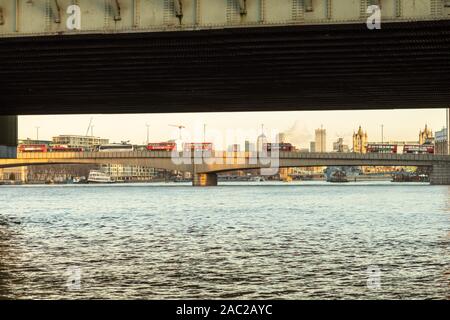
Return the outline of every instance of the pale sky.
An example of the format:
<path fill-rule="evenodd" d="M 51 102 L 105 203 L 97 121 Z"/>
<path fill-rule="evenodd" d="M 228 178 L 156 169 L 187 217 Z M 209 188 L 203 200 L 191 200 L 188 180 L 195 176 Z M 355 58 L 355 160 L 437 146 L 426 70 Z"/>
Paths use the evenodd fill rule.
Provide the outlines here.
<path fill-rule="evenodd" d="M 19 138 L 36 138 L 36 127 L 39 127 L 39 138 L 51 140 L 53 136 L 64 134 L 85 135 L 92 116 L 93 130 L 94 135 L 107 138 L 112 142 L 130 141 L 136 144 L 145 143 L 147 134 L 146 124 L 150 125 L 149 134 L 151 142 L 159 142 L 178 138 L 178 128 L 170 127 L 169 124 L 184 125 L 183 136 L 183 141 L 201 142 L 203 138 L 203 124 L 206 124 L 206 140 L 216 142 L 220 139 L 225 146 L 231 143 L 243 143 L 243 134 L 247 138 L 261 132 L 261 124 L 264 124 L 265 133 L 269 136 L 275 132 L 289 132 L 288 139 L 297 146 L 304 148 L 309 147 L 309 142 L 314 140 L 314 130 L 323 126 L 327 131 L 327 149 L 332 150 L 332 144 L 339 137 L 343 137 L 346 144 L 351 146 L 352 142 L 351 137 L 360 125 L 368 132 L 369 141 L 381 141 L 381 125 L 384 124 L 384 140 L 414 141 L 418 139 L 419 130 L 427 124 L 434 132 L 443 128 L 446 124 L 445 115 L 445 109 L 417 109 L 413 110 L 331 111 L 262 112 L 208 113 L 152 114 L 94 115 L 69 115 L 23 116 L 19 117 Z"/>

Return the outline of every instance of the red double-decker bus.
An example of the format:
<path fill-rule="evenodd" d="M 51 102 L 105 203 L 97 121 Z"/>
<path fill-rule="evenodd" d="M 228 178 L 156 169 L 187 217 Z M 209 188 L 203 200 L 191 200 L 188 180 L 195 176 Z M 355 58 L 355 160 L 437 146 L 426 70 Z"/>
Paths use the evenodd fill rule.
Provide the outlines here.
<path fill-rule="evenodd" d="M 425 145 L 405 145 L 403 149 L 403 153 L 406 154 L 434 154 L 435 150 L 434 145 L 427 145 L 423 144 Z"/>
<path fill-rule="evenodd" d="M 146 148 L 147 148 L 148 151 L 172 151 L 176 149 L 176 143 L 170 142 L 162 142 L 160 143 L 149 143 Z"/>
<path fill-rule="evenodd" d="M 51 146 L 48 150 L 50 152 L 82 152 L 84 151 L 83 148 L 79 147 L 70 147 L 66 145 L 53 145 L 55 146 Z"/>
<path fill-rule="evenodd" d="M 31 145 L 26 144 L 22 144 L 18 146 L 18 151 L 21 152 L 47 152 L 48 150 L 48 146 L 44 144 L 29 144 Z"/>
<path fill-rule="evenodd" d="M 398 146 L 397 145 L 389 144 L 368 144 L 367 147 L 367 152 L 370 153 L 385 153 L 396 154 L 398 150 Z"/>

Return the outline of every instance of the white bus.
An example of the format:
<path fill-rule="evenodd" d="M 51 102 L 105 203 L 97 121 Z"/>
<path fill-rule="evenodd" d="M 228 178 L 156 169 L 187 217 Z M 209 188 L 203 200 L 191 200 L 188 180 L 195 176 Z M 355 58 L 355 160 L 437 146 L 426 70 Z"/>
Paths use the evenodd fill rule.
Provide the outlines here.
<path fill-rule="evenodd" d="M 134 151 L 134 149 L 133 145 L 129 144 L 108 144 L 104 145 L 100 145 L 98 148 L 98 151 L 101 152 L 129 152 Z"/>

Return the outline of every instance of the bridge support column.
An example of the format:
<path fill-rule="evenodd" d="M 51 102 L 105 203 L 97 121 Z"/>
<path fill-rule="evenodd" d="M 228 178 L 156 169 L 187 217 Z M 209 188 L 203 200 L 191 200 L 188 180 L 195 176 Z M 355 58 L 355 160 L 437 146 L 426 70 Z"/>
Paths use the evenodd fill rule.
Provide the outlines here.
<path fill-rule="evenodd" d="M 218 182 L 217 181 L 217 174 L 215 173 L 195 173 L 193 176 L 193 186 L 217 186 Z"/>
<path fill-rule="evenodd" d="M 281 168 L 279 169 L 280 179 L 284 182 L 291 182 L 292 180 L 291 173 L 292 175 L 292 169 L 290 168 Z"/>
<path fill-rule="evenodd" d="M 447 155 L 450 155 L 450 108 L 447 108 L 446 111 L 446 127 L 447 131 L 446 135 L 447 145 Z"/>
<path fill-rule="evenodd" d="M 434 165 L 433 166 L 432 172 L 430 176 L 430 183 L 433 185 L 450 185 L 450 163 L 446 162 L 448 163 L 438 163 Z"/>
<path fill-rule="evenodd" d="M 17 158 L 17 151 L 18 129 L 18 116 L 0 116 L 0 158 Z"/>

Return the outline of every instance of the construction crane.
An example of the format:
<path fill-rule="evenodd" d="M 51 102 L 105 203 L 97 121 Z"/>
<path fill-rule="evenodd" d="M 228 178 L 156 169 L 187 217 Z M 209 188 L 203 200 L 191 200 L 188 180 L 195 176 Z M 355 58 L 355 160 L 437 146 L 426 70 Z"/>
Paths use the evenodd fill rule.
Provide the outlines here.
<path fill-rule="evenodd" d="M 89 130 L 90 130 L 92 125 L 93 117 L 91 117 L 90 120 L 88 127 L 86 131 L 85 137 L 86 136 L 90 135 L 89 134 Z"/>
<path fill-rule="evenodd" d="M 89 130 L 91 130 L 91 139 L 90 143 L 92 146 L 93 149 L 94 141 L 93 132 L 93 128 L 94 126 L 92 125 L 93 119 L 93 117 L 91 117 L 89 123 L 88 128 L 87 128 L 85 136 L 88 137 L 89 137 Z"/>
<path fill-rule="evenodd" d="M 182 125 L 175 125 L 169 124 L 169 126 L 178 128 L 179 130 L 179 139 L 181 142 L 182 138 L 182 129 L 185 129 L 186 127 Z"/>

